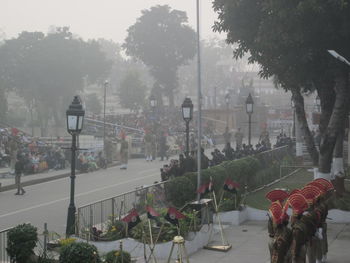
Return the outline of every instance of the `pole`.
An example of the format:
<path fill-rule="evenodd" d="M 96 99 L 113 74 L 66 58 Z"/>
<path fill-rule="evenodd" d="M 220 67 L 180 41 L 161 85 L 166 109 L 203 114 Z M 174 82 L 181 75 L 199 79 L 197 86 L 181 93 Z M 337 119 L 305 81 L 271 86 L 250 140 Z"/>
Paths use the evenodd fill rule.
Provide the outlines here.
<path fill-rule="evenodd" d="M 188 159 L 189 156 L 189 121 L 186 121 L 186 152 L 185 154 Z"/>
<path fill-rule="evenodd" d="M 67 222 L 66 229 L 66 235 L 69 236 L 75 233 L 75 216 L 76 208 L 74 203 L 75 183 L 75 162 L 76 142 L 76 135 L 72 133 L 72 144 L 71 149 L 72 153 L 71 158 L 71 173 L 70 180 L 71 178 L 70 193 L 70 202 L 68 210 Z"/>
<path fill-rule="evenodd" d="M 200 17 L 199 6 L 199 0 L 196 1 L 197 25 L 197 75 L 198 79 L 197 82 L 198 88 L 197 92 L 198 114 L 198 139 L 197 160 L 197 190 L 200 186 L 201 182 L 201 146 L 202 128 L 201 119 L 202 115 L 201 110 L 201 102 L 202 98 L 201 89 L 201 71 L 200 40 L 200 22 L 199 15 Z M 197 201 L 201 200 L 200 199 L 200 193 L 197 193 Z"/>
<path fill-rule="evenodd" d="M 248 145 L 251 146 L 251 113 L 248 114 L 249 121 L 248 119 L 249 124 L 248 139 Z"/>
<path fill-rule="evenodd" d="M 104 155 L 106 156 L 105 142 L 106 138 L 106 92 L 107 82 L 105 82 L 104 85 L 104 102 L 103 119 L 103 145 Z"/>
<path fill-rule="evenodd" d="M 216 110 L 217 106 L 217 99 L 216 101 L 217 97 L 217 86 L 215 86 L 214 89 L 214 110 Z"/>
<path fill-rule="evenodd" d="M 295 118 L 296 120 L 295 115 L 295 110 L 293 107 L 293 122 L 292 133 L 292 137 L 295 138 L 295 128 L 296 130 L 295 123 L 296 121 Z"/>
<path fill-rule="evenodd" d="M 229 104 L 230 103 L 226 102 L 226 131 L 228 131 L 229 125 Z"/>

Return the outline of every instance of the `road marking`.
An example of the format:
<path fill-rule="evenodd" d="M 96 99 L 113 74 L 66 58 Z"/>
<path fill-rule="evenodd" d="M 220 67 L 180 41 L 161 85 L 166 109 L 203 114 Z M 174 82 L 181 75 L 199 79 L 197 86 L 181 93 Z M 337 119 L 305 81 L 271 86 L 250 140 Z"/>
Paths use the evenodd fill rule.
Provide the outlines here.
<path fill-rule="evenodd" d="M 110 185 L 92 190 L 78 194 L 75 195 L 75 197 L 85 196 L 86 195 L 103 190 L 110 188 L 111 188 L 125 184 L 143 179 L 150 178 L 155 176 L 159 176 L 158 172 L 157 174 L 147 175 L 149 176 L 144 176 L 140 178 L 131 179 L 127 181 L 124 181 L 124 182 L 111 185 Z M 12 212 L 2 215 L 0 215 L 0 219 L 1 218 L 17 214 L 23 212 L 29 211 L 29 210 L 38 208 L 42 207 L 56 203 L 67 200 L 69 200 L 69 197 L 64 197 L 66 198 L 63 198 L 48 202 L 29 207 Z"/>

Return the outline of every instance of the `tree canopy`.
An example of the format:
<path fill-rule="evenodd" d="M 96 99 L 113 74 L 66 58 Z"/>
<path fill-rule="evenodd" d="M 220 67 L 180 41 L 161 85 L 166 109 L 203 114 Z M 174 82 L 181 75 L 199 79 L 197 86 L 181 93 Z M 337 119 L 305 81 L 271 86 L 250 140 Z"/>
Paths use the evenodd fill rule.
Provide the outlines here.
<path fill-rule="evenodd" d="M 39 118 L 43 121 L 42 125 L 47 126 L 48 119 L 53 117 L 57 125 L 61 123 L 66 107 L 70 103 L 72 96 L 83 89 L 83 78 L 87 78 L 89 82 L 94 83 L 99 82 L 106 77 L 110 69 L 111 64 L 105 57 L 96 41 L 90 41 L 86 42 L 81 39 L 74 37 L 67 27 L 62 28 L 58 28 L 54 31 L 46 35 L 41 32 L 22 32 L 18 37 L 6 41 L 0 48 L 0 70 L 1 74 L 0 85 L 7 89 L 14 89 L 29 103 L 35 100 Z"/>
<path fill-rule="evenodd" d="M 138 59 L 148 66 L 152 75 L 155 79 L 162 87 L 165 95 L 169 97 L 170 104 L 174 105 L 173 92 L 177 87 L 178 78 L 177 77 L 177 71 L 180 66 L 185 64 L 194 57 L 196 48 L 196 38 L 194 30 L 187 24 L 187 16 L 185 12 L 177 10 L 173 10 L 167 5 L 162 6 L 158 5 L 142 11 L 142 15 L 137 20 L 135 24 L 129 27 L 128 31 L 128 35 L 123 46 L 126 50 L 126 54 Z"/>

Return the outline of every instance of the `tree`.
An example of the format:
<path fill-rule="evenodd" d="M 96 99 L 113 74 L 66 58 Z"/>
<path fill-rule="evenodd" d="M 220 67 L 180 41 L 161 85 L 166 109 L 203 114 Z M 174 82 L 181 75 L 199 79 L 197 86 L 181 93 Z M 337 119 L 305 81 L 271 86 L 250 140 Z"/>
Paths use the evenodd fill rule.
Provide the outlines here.
<path fill-rule="evenodd" d="M 146 87 L 142 82 L 140 78 L 140 74 L 136 71 L 129 71 L 121 82 L 120 88 L 118 92 L 118 95 L 120 99 L 120 104 L 124 107 L 136 112 L 141 108 L 142 108 L 144 104 L 146 91 Z"/>
<path fill-rule="evenodd" d="M 64 113 L 73 96 L 79 91 L 83 90 L 83 78 L 86 78 L 89 82 L 94 83 L 100 82 L 104 80 L 110 68 L 111 64 L 105 57 L 96 41 L 90 41 L 86 42 L 81 39 L 74 37 L 67 27 L 59 28 L 46 35 L 40 32 L 23 32 L 16 38 L 6 41 L 0 48 L 0 56 L 6 58 L 0 62 L 0 70 L 4 72 L 1 81 L 6 89 L 15 89 L 28 103 L 35 101 L 39 119 L 41 120 L 42 135 L 44 135 L 49 119 L 53 118 L 57 126 L 61 126 L 65 117 Z"/>
<path fill-rule="evenodd" d="M 93 93 L 86 96 L 86 100 L 85 104 L 86 106 L 86 110 L 91 112 L 96 115 L 99 115 L 101 113 L 102 107 L 101 103 L 96 93 Z"/>
<path fill-rule="evenodd" d="M 177 71 L 180 66 L 186 64 L 189 60 L 193 58 L 195 54 L 196 40 L 195 32 L 191 27 L 187 25 L 187 16 L 185 12 L 177 10 L 173 10 L 167 5 L 162 6 L 158 5 L 148 10 L 143 10 L 142 15 L 135 24 L 128 28 L 128 35 L 123 46 L 127 55 L 132 56 L 140 60 L 150 68 L 151 74 L 162 87 L 165 94 L 169 99 L 170 106 L 174 106 L 174 90 L 176 90 L 178 84 Z"/>
<path fill-rule="evenodd" d="M 318 1 L 316 5 L 314 0 L 284 1 L 278 0 L 266 1 L 249 0 L 245 1 L 231 0 L 215 0 L 213 4 L 219 15 L 219 19 L 215 24 L 215 30 L 227 33 L 227 42 L 232 43 L 237 43 L 238 47 L 235 51 L 235 56 L 240 57 L 249 51 L 250 55 L 249 60 L 260 64 L 262 68 L 260 74 L 265 77 L 276 75 L 283 88 L 292 92 L 296 107 L 297 118 L 302 122 L 302 131 L 308 145 L 309 151 L 315 163 L 317 163 L 318 155 L 313 143 L 306 121 L 302 94 L 317 91 L 321 99 L 322 112 L 320 129 L 322 134 L 322 141 L 320 149 L 319 167 L 320 175 L 329 179 L 333 151 L 337 138 L 341 134 L 348 109 L 346 101 L 349 99 L 348 70 L 342 65 L 333 61 L 326 51 L 328 49 L 335 49 L 347 56 L 349 55 L 350 36 L 349 32 L 349 1 L 342 0 L 328 1 Z"/>

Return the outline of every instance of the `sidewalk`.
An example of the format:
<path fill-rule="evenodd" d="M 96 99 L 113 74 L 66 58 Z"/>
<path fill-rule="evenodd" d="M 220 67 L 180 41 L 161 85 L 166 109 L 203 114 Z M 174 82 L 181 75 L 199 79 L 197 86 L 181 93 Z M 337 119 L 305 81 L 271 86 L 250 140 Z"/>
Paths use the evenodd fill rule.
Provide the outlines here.
<path fill-rule="evenodd" d="M 263 221 L 249 221 L 239 226 L 231 226 L 223 231 L 227 237 L 228 241 L 232 246 L 232 249 L 225 253 L 202 249 L 189 257 L 190 263 L 212 263 L 216 262 L 225 263 L 265 263 L 269 262 L 269 254 L 267 244 L 267 222 Z M 340 263 L 349 262 L 348 250 L 350 246 L 350 224 L 336 224 L 328 223 L 328 238 L 329 250 L 327 263 Z M 220 245 L 220 234 L 214 235 L 215 245 Z M 165 259 L 161 261 L 157 260 L 158 263 L 166 263 Z M 176 254 L 177 250 L 172 253 Z"/>
<path fill-rule="evenodd" d="M 66 177 L 69 177 L 71 172 L 70 168 L 66 169 L 58 170 L 53 170 L 45 172 L 34 174 L 29 175 L 25 175 L 21 177 L 21 183 L 23 187 L 42 183 L 59 179 Z M 15 181 L 15 175 L 5 174 L 1 174 L 1 171 L 0 174 L 0 192 L 11 190 L 16 188 Z M 119 162 L 113 162 L 113 163 L 108 166 L 108 167 L 112 167 L 116 166 L 120 164 Z M 75 174 L 79 174 L 78 170 Z"/>

